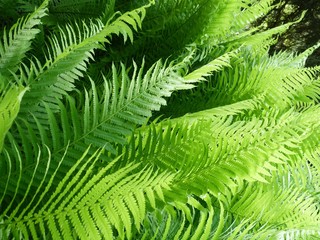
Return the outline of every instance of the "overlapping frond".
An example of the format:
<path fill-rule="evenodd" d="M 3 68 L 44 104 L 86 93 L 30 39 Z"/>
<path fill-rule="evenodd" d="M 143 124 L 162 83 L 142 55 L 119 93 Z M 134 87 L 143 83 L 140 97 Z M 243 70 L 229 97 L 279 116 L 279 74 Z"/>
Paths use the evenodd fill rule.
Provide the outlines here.
<path fill-rule="evenodd" d="M 147 219 L 146 217 L 144 228 L 140 235 L 136 239 L 191 239 L 195 240 L 200 239 L 220 239 L 219 236 L 223 228 L 224 222 L 223 213 L 224 215 L 224 209 L 222 204 L 217 201 L 213 203 L 208 194 L 204 194 L 201 198 L 197 199 L 190 196 L 186 206 L 175 204 L 160 211 L 149 212 Z M 220 205 L 221 209 L 215 209 L 214 205 Z M 171 213 L 177 209 L 176 214 Z"/>
<path fill-rule="evenodd" d="M 42 5 L 31 14 L 25 17 L 20 19 L 17 23 L 10 28 L 9 32 L 5 31 L 3 38 L 0 42 L 0 74 L 4 76 L 10 76 L 16 72 L 19 69 L 20 63 L 24 58 L 27 51 L 30 50 L 31 42 L 40 31 L 37 27 L 41 22 L 41 18 L 45 17 L 47 10 L 48 0 L 43 1 Z"/>
<path fill-rule="evenodd" d="M 318 227 L 320 218 L 317 213 L 319 207 L 317 199 L 313 195 L 300 188 L 301 181 L 308 181 L 313 176 L 308 173 L 308 166 L 304 163 L 304 167 L 298 170 L 305 173 L 304 177 L 300 177 L 299 182 L 295 182 L 297 179 L 294 172 L 295 167 L 291 168 L 286 166 L 284 172 L 280 166 L 277 176 L 267 184 L 245 184 L 239 189 L 238 193 L 234 195 L 235 198 L 230 200 L 229 210 L 232 214 L 241 216 L 248 219 L 248 221 L 257 223 L 256 230 L 268 233 L 270 239 L 274 238 L 279 239 L 286 239 L 290 236 L 301 237 L 315 236 L 319 234 Z"/>
<path fill-rule="evenodd" d="M 22 98 L 25 93 L 28 89 L 27 88 L 12 86 L 0 93 L 0 123 L 1 121 L 0 130 L 0 152 L 1 152 L 5 136 L 10 128 L 17 115 L 19 111 Z"/>
<path fill-rule="evenodd" d="M 276 37 L 294 23 L 289 23 L 267 31 L 259 27 L 251 28 L 250 23 L 275 7 L 272 0 L 253 0 L 237 1 L 215 0 L 113 1 L 82 0 L 74 9 L 75 0 L 47 2 L 13 26 L 0 45 L 2 66 L 0 73 L 0 238 L 9 239 L 254 239 L 275 239 L 310 238 L 319 236 L 320 148 L 319 94 L 320 90 L 319 67 L 304 68 L 305 60 L 319 44 L 300 54 L 281 52 L 270 56 L 267 50 Z M 40 1 L 36 0 L 20 4 L 25 10 L 31 11 Z M 46 44 L 47 50 L 40 50 Z M 28 35 L 26 29 L 32 29 Z"/>
<path fill-rule="evenodd" d="M 26 100 L 22 106 L 22 113 L 25 113 L 40 111 L 37 105 L 43 101 L 50 105 L 51 108 L 57 107 L 57 100 L 69 92 L 74 89 L 74 82 L 80 78 L 87 69 L 87 65 L 89 60 L 93 59 L 94 50 L 100 47 L 99 43 L 108 42 L 113 34 L 122 35 L 125 41 L 129 38 L 133 42 L 133 32 L 132 28 L 137 31 L 140 26 L 145 14 L 146 6 L 123 14 L 114 19 L 110 19 L 108 23 L 104 25 L 100 20 L 95 21 L 91 21 L 89 26 L 84 21 L 81 25 L 69 26 L 60 29 L 59 33 L 52 35 L 49 39 L 48 45 L 50 47 L 46 57 L 46 63 L 38 68 L 39 64 L 31 63 L 31 71 L 27 73 L 27 79 L 24 81 L 30 86 L 30 90 L 26 95 Z"/>
<path fill-rule="evenodd" d="M 237 11 L 237 9 L 236 8 L 234 12 L 235 12 L 233 20 L 231 27 L 231 29 L 234 28 L 239 31 L 239 30 L 248 28 L 252 23 L 260 17 L 264 16 L 273 9 L 276 8 L 276 5 L 272 4 L 276 1 L 272 0 L 263 0 L 261 1 L 243 1 L 244 4 L 248 4 L 243 8 L 243 11 Z M 250 6 L 247 5 L 250 4 Z"/>
<path fill-rule="evenodd" d="M 175 202 L 180 202 L 176 208 L 186 209 L 186 204 L 192 195 L 202 196 L 208 192 L 215 198 L 219 199 L 225 204 L 231 219 L 242 219 L 238 222 L 233 222 L 230 227 L 226 219 L 223 223 L 225 233 L 220 235 L 221 239 L 237 239 L 243 237 L 249 237 L 253 239 L 269 239 L 285 233 L 301 236 L 317 235 L 317 227 L 319 223 L 318 209 L 319 205 L 309 182 L 313 177 L 308 169 L 308 163 L 304 159 L 305 155 L 300 155 L 300 149 L 315 148 L 312 144 L 316 143 L 320 125 L 318 120 L 319 108 L 313 107 L 302 112 L 295 112 L 291 110 L 284 114 L 270 115 L 262 121 L 258 119 L 242 122 L 236 121 L 231 118 L 222 119 L 204 111 L 198 118 L 188 114 L 184 121 L 177 119 L 169 120 L 150 128 L 143 127 L 136 135 L 137 143 L 131 145 L 123 159 L 137 159 L 177 173 L 176 177 L 172 182 L 171 191 L 165 191 L 165 198 Z M 193 233 L 185 227 L 186 216 L 173 222 L 179 226 L 171 225 L 171 219 L 167 220 L 166 225 L 160 225 L 158 231 L 162 234 L 168 234 L 167 229 L 172 234 L 181 234 L 180 227 L 185 231 L 189 231 L 187 235 L 191 238 Z M 279 208 L 276 215 L 273 211 L 275 202 Z M 147 229 L 157 235 L 157 239 L 161 239 L 154 229 Z M 242 196 L 239 186 L 245 192 Z M 192 119 L 192 126 L 187 120 Z M 290 182 L 290 178 L 294 179 L 295 183 Z M 203 225 L 200 231 L 205 231 Z M 314 159 L 315 165 L 319 161 Z M 175 235 L 168 235 L 173 239 Z M 253 209 L 257 210 L 254 216 Z M 302 164 L 300 169 L 297 164 Z"/>
<path fill-rule="evenodd" d="M 224 106 L 232 113 L 231 107 L 236 107 L 239 109 L 243 103 L 243 112 L 245 106 L 252 110 L 252 106 L 256 105 L 268 109 L 276 105 L 285 111 L 294 106 L 299 108 L 317 104 L 319 97 L 318 85 L 319 86 L 317 75 L 319 72 L 319 67 L 307 68 L 301 66 L 301 61 L 303 62 L 307 54 L 312 52 L 313 48 L 307 51 L 301 56 L 296 56 L 285 53 L 277 54 L 270 57 L 263 51 L 259 57 L 252 58 L 251 48 L 241 48 L 240 53 L 242 57 L 234 59 L 230 64 L 231 67 L 223 69 L 224 71 L 217 72 L 211 75 L 208 80 L 199 84 L 197 88 L 184 94 L 175 95 L 169 100 L 168 105 L 162 112 L 168 117 L 173 116 L 180 116 L 187 113 L 196 112 L 207 109 L 211 109 L 212 113 L 219 111 L 219 107 Z M 269 81 L 272 77 L 272 82 Z"/>
<path fill-rule="evenodd" d="M 299 19 L 295 20 L 297 21 L 287 23 L 267 30 L 261 31 L 259 31 L 261 27 L 257 27 L 244 32 L 233 36 L 228 38 L 225 42 L 224 44 L 228 45 L 229 46 L 238 46 L 242 44 L 245 44 L 251 46 L 252 50 L 257 50 L 258 53 L 260 48 L 265 48 L 266 52 L 270 46 L 276 41 L 274 37 L 276 35 L 282 34 L 283 33 L 289 29 L 289 27 L 296 23 L 300 22 L 303 18 L 307 12 L 303 12 Z"/>
<path fill-rule="evenodd" d="M 22 144 L 23 154 L 25 159 L 24 166 L 25 172 L 24 178 L 27 182 L 35 163 L 34 161 L 35 153 L 38 149 L 37 144 L 49 146 L 55 159 L 60 159 L 68 146 L 68 160 L 64 161 L 59 174 L 63 177 L 65 171 L 77 160 L 88 144 L 105 149 L 115 155 L 117 146 L 127 144 L 127 139 L 137 126 L 145 124 L 152 115 L 152 111 L 158 111 L 162 105 L 166 104 L 165 97 L 169 97 L 173 91 L 194 88 L 193 83 L 203 80 L 206 75 L 213 71 L 217 71 L 228 65 L 234 52 L 220 57 L 206 65 L 188 74 L 184 77 L 180 76 L 180 68 L 184 67 L 183 63 L 164 65 L 159 61 L 144 73 L 144 68 L 134 65 L 132 76 L 127 73 L 127 69 L 122 63 L 119 70 L 113 65 L 111 79 L 105 79 L 104 84 L 97 89 L 93 81 L 90 89 L 76 98 L 68 97 L 66 106 L 62 101 L 58 101 L 60 115 L 46 103 L 44 103 L 48 120 L 44 125 L 36 114 L 33 115 L 33 125 L 22 118 L 16 121 L 16 132 L 9 135 L 11 146 Z M 54 161 L 51 165 L 49 172 L 53 172 L 59 161 Z M 77 108 L 75 101 L 84 103 L 83 107 Z M 45 168 L 45 164 L 40 164 L 40 168 Z M 13 153 L 12 146 L 7 149 Z"/>
<path fill-rule="evenodd" d="M 79 160 L 73 166 L 57 186 L 51 186 L 55 179 L 55 175 L 51 176 L 43 191 L 32 193 L 29 187 L 17 208 L 10 204 L 3 210 L 5 215 L 1 215 L 1 234 L 7 238 L 20 235 L 27 239 L 38 239 L 49 236 L 55 239 L 70 239 L 77 237 L 81 239 L 95 238 L 112 239 L 115 235 L 122 239 L 127 238 L 132 239 L 133 228 L 139 230 L 147 209 L 151 207 L 147 203 L 145 193 L 149 199 L 153 199 L 161 194 L 162 189 L 167 189 L 174 175 L 164 172 L 154 175 L 152 167 L 146 165 L 142 171 L 135 171 L 139 164 L 130 164 L 114 172 L 109 173 L 115 161 L 96 172 L 94 170 L 95 163 L 99 160 L 102 150 L 97 151 L 87 160 L 86 155 L 90 152 L 88 148 Z M 48 176 L 46 171 L 42 177 L 42 184 Z M 49 168 L 51 160 L 49 157 L 47 164 Z M 38 170 L 34 169 L 33 178 Z"/>
<path fill-rule="evenodd" d="M 172 1 L 163 1 L 159 2 L 148 9 L 148 13 L 144 22 L 144 28 L 137 37 L 137 42 L 133 45 L 121 45 L 112 49 L 112 53 L 111 58 L 120 60 L 133 57 L 137 59 L 145 58 L 148 65 L 160 58 L 167 58 L 173 55 L 176 57 L 182 52 L 187 44 L 191 44 L 195 41 L 200 43 L 208 28 L 213 29 L 217 29 L 221 33 L 222 28 L 229 29 L 226 25 L 230 27 L 232 25 L 222 15 L 230 17 L 244 3 L 237 1 L 231 1 L 229 4 L 228 1 L 219 1 L 219 5 L 216 0 L 209 0 L 185 1 L 176 0 Z M 211 22 L 212 18 L 220 18 L 225 20 L 215 24 Z M 218 42 L 217 36 L 212 36 L 212 41 Z M 139 6 L 141 2 L 130 3 L 134 6 Z M 206 46 L 199 44 L 198 47 L 205 48 Z M 225 8 L 225 5 L 233 5 L 229 8 Z M 211 45 L 217 45 L 213 43 Z"/>

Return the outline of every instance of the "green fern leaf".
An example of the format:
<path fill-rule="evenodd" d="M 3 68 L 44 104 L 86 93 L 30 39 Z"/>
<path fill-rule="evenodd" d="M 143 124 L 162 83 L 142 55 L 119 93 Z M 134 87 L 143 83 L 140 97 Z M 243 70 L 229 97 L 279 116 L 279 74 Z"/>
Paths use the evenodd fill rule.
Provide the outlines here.
<path fill-rule="evenodd" d="M 13 122 L 18 114 L 20 107 L 21 101 L 23 96 L 28 89 L 29 88 L 27 88 L 12 86 L 7 90 L 1 93 L 0 98 L 0 119 L 1 123 L 0 128 L 0 151 L 2 150 L 4 139 Z"/>
<path fill-rule="evenodd" d="M 303 18 L 307 12 L 303 12 L 299 19 L 293 22 L 287 23 L 265 31 L 259 32 L 256 31 L 260 29 L 258 28 L 250 30 L 252 31 L 247 32 L 237 35 L 233 38 L 228 38 L 227 42 L 225 43 L 229 46 L 238 46 L 242 44 L 253 46 L 259 51 L 260 48 L 263 47 L 266 49 L 274 42 L 274 35 L 282 34 L 283 33 L 288 30 L 289 27 L 296 23 L 300 22 Z"/>
<path fill-rule="evenodd" d="M 24 18 L 22 18 L 14 25 L 12 27 L 8 33 L 6 31 L 4 32 L 3 41 L 0 42 L 0 74 L 4 76 L 9 76 L 16 72 L 19 68 L 20 63 L 23 59 L 27 51 L 30 50 L 31 42 L 40 31 L 35 27 L 41 24 L 41 19 L 46 15 L 47 7 L 49 0 L 45 0 L 38 9 L 37 9 L 31 14 Z"/>
<path fill-rule="evenodd" d="M 50 105 L 44 103 L 49 121 L 44 124 L 41 123 L 41 119 L 34 115 L 35 127 L 31 126 L 25 120 L 17 121 L 19 134 L 23 136 L 21 140 L 25 144 L 24 148 L 28 149 L 29 155 L 24 156 L 25 160 L 24 165 L 28 170 L 34 163 L 34 155 L 33 151 L 37 151 L 33 143 L 41 142 L 53 149 L 55 158 L 60 159 L 68 146 L 70 149 L 68 155 L 68 161 L 65 161 L 61 170 L 73 165 L 73 161 L 81 157 L 81 151 L 85 151 L 87 143 L 97 147 L 102 147 L 115 154 L 117 145 L 123 145 L 127 143 L 127 139 L 132 133 L 137 125 L 144 125 L 151 115 L 151 111 L 160 109 L 160 106 L 166 103 L 164 97 L 170 96 L 173 91 L 192 88 L 194 82 L 202 80 L 202 76 L 213 70 L 220 69 L 222 65 L 227 64 L 227 56 L 222 56 L 223 61 L 218 59 L 213 65 L 211 62 L 208 68 L 195 70 L 198 72 L 193 75 L 192 79 L 185 79 L 176 73 L 177 69 L 176 65 L 170 66 L 165 66 L 159 61 L 154 65 L 143 75 L 143 67 L 139 68 L 135 65 L 132 80 L 128 75 L 125 66 L 121 64 L 121 72 L 118 72 L 114 65 L 112 71 L 113 75 L 112 79 L 113 83 L 111 87 L 106 78 L 102 90 L 98 90 L 93 82 L 91 91 L 85 93 L 84 96 L 80 95 L 79 101 L 84 102 L 84 109 L 77 109 L 73 98 L 68 98 L 68 106 L 64 108 L 63 104 L 58 102 L 61 107 L 61 116 L 56 118 L 55 111 L 50 108 Z M 11 136 L 11 141 L 15 142 L 18 140 Z M 30 174 L 26 174 L 25 181 L 29 178 Z M 60 129 L 65 129 L 65 131 L 60 131 Z M 46 166 L 40 165 L 41 168 Z M 56 168 L 52 167 L 51 171 Z M 32 140 L 28 140 L 31 136 Z"/>
<path fill-rule="evenodd" d="M 235 51 L 233 52 L 228 52 L 221 56 L 217 58 L 206 64 L 200 68 L 195 70 L 184 77 L 187 81 L 194 81 L 205 80 L 206 75 L 207 76 L 209 76 L 213 73 L 212 72 L 221 70 L 223 67 L 230 66 L 230 63 L 231 59 L 235 57 L 237 52 Z"/>
<path fill-rule="evenodd" d="M 115 34 L 122 34 L 126 42 L 128 36 L 133 42 L 133 32 L 131 27 L 138 30 L 137 26 L 140 26 L 145 14 L 145 8 L 150 7 L 148 5 L 123 14 L 111 22 L 111 18 L 108 23 L 104 25 L 100 20 L 91 21 L 89 26 L 83 22 L 80 26 L 76 24 L 75 27 L 67 25 L 65 28 L 60 28 L 58 34 L 52 35 L 49 39 L 49 46 L 53 47 L 47 52 L 46 62 L 43 66 L 37 67 L 38 64 L 32 63 L 33 68 L 30 75 L 24 80 L 30 87 L 30 91 L 25 95 L 26 99 L 21 107 L 21 111 L 23 115 L 37 111 L 40 113 L 46 111 L 39 109 L 38 104 L 42 101 L 46 102 L 53 109 L 58 109 L 57 99 L 60 99 L 69 92 L 74 89 L 74 82 L 80 78 L 87 69 L 87 64 L 91 58 L 93 60 L 94 49 L 100 48 L 99 43 L 109 42 L 109 39 Z M 42 118 L 46 115 L 42 113 Z"/>
<path fill-rule="evenodd" d="M 114 236 L 114 231 L 118 231 L 119 237 L 131 239 L 132 225 L 139 226 L 144 218 L 144 209 L 148 206 L 137 204 L 138 198 L 142 197 L 145 198 L 141 193 L 145 193 L 147 189 L 151 190 L 154 197 L 158 198 L 155 188 L 159 186 L 167 189 L 174 175 L 163 172 L 154 176 L 152 167 L 146 167 L 140 171 L 135 171 L 140 164 L 131 164 L 113 173 L 107 173 L 115 163 L 114 161 L 96 173 L 93 170 L 96 163 L 101 155 L 101 151 L 97 151 L 88 159 L 84 158 L 88 153 L 88 148 L 80 160 L 74 165 L 55 189 L 54 192 L 49 191 L 52 187 L 54 176 L 51 179 L 44 192 L 36 191 L 30 202 L 27 200 L 29 194 L 31 194 L 30 188 L 28 188 L 20 204 L 14 209 L 10 210 L 10 205 L 4 212 L 10 212 L 7 217 L 2 223 L 2 230 L 6 229 L 10 231 L 15 231 L 27 238 L 38 239 L 41 235 L 46 233 L 40 231 L 45 230 L 48 234 L 59 239 L 64 239 L 74 235 L 81 239 L 85 239 L 95 237 L 101 238 L 103 232 L 108 236 Z M 133 216 L 133 213 L 138 213 L 138 216 Z M 131 209 L 137 210 L 131 213 Z M 78 171 L 75 170 L 82 165 Z M 26 204 L 25 208 L 20 207 Z M 47 177 L 45 173 L 43 179 Z M 80 163 L 85 160 L 84 164 Z"/>

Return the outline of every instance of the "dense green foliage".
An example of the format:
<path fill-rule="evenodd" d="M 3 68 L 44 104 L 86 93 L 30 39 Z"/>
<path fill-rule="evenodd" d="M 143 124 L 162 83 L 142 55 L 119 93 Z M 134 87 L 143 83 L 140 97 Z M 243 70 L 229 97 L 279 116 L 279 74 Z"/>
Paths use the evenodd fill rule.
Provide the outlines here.
<path fill-rule="evenodd" d="M 250 28 L 251 23 L 274 8 L 271 0 L 164 0 L 160 1 L 134 0 L 59 0 L 8 1 L 0 0 L 0 10 L 2 21 L 0 57 L 0 239 L 288 239 L 315 239 L 320 236 L 319 188 L 320 184 L 320 114 L 319 97 L 320 90 L 319 67 L 308 68 L 304 66 L 306 58 L 319 46 L 312 47 L 301 54 L 281 52 L 271 56 L 267 52 L 279 35 L 288 29 L 292 22 L 264 31 L 260 27 Z"/>

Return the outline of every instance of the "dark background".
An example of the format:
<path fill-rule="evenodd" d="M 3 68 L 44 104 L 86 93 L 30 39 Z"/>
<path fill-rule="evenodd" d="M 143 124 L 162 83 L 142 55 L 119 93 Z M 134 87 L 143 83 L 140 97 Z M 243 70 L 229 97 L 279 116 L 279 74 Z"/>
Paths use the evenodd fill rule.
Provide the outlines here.
<path fill-rule="evenodd" d="M 312 46 L 320 41 L 320 0 L 283 0 L 283 5 L 269 13 L 268 15 L 259 20 L 259 24 L 264 22 L 266 28 L 271 28 L 292 21 L 299 19 L 303 11 L 308 10 L 304 18 L 301 22 L 294 25 L 290 28 L 288 32 L 279 37 L 279 41 L 276 45 L 272 47 L 271 52 L 282 50 L 291 50 L 301 52 Z M 318 49 L 307 59 L 307 66 L 320 65 L 320 49 Z M 275 3 L 279 3 L 281 0 L 276 0 Z"/>

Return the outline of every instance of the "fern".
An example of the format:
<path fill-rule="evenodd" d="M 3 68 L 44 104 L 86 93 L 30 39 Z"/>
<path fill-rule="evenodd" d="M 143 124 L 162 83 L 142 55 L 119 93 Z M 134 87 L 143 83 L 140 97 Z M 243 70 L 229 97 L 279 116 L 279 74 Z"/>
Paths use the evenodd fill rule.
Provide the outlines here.
<path fill-rule="evenodd" d="M 110 86 L 106 78 L 102 89 L 103 96 L 92 81 L 92 88 L 88 93 L 86 90 L 84 95 L 80 95 L 78 101 L 84 102 L 84 109 L 77 109 L 74 103 L 74 99 L 69 98 L 67 107 L 60 103 L 62 115 L 60 119 L 56 118 L 54 112 L 46 105 L 49 122 L 49 130 L 36 118 L 34 118 L 38 128 L 35 131 L 32 126 L 24 121 L 17 121 L 17 128 L 22 138 L 10 136 L 13 146 L 19 144 L 20 140 L 26 146 L 24 158 L 27 160 L 23 163 L 26 170 L 24 179 L 29 179 L 30 174 L 29 171 L 33 169 L 35 152 L 39 148 L 32 143 L 40 141 L 53 149 L 52 154 L 56 160 L 61 158 L 67 147 L 70 148 L 68 155 L 68 160 L 63 163 L 61 175 L 82 155 L 79 149 L 84 150 L 87 144 L 91 144 L 96 147 L 102 147 L 106 149 L 111 153 L 115 154 L 117 145 L 124 145 L 136 126 L 144 124 L 151 115 L 151 110 L 159 110 L 161 105 L 165 104 L 165 99 L 162 97 L 168 97 L 175 90 L 188 89 L 193 87 L 192 83 L 201 80 L 202 76 L 197 73 L 190 73 L 184 79 L 176 73 L 178 66 L 165 66 L 159 61 L 153 66 L 142 76 L 143 68 L 134 67 L 134 71 L 132 79 L 126 74 L 126 69 L 124 65 L 121 66 L 121 73 L 113 66 L 112 86 Z M 209 64 L 202 73 L 204 75 L 213 70 L 221 69 L 222 66 L 227 64 L 230 55 L 226 55 Z M 54 161 L 49 172 L 53 172 L 58 161 Z M 41 164 L 40 169 L 45 168 L 45 165 Z M 107 157 L 105 161 L 109 161 Z"/>
<path fill-rule="evenodd" d="M 49 39 L 50 46 L 52 46 L 52 50 L 48 52 L 45 64 L 39 68 L 37 63 L 33 63 L 31 73 L 25 81 L 30 86 L 31 91 L 25 96 L 27 105 L 22 109 L 34 110 L 32 108 L 37 106 L 42 100 L 50 105 L 57 105 L 56 100 L 74 89 L 74 81 L 82 77 L 87 68 L 87 64 L 93 57 L 93 50 L 99 47 L 99 42 L 108 42 L 108 39 L 114 34 L 123 34 L 125 42 L 128 37 L 133 41 L 133 33 L 130 27 L 137 29 L 144 17 L 145 7 L 124 14 L 120 16 L 115 20 L 105 25 L 99 20 L 95 23 L 91 21 L 88 27 L 84 22 L 81 26 L 75 25 L 76 29 L 70 26 L 66 26 L 65 29 L 60 29 L 58 36 L 54 35 Z"/>
<path fill-rule="evenodd" d="M 4 139 L 6 134 L 11 127 L 11 126 L 15 119 L 19 111 L 21 101 L 23 96 L 28 89 L 24 89 L 26 88 L 12 86 L 7 90 L 4 92 L 6 93 L 1 96 L 0 97 L 0 118 L 1 122 L 0 133 L 1 133 L 0 138 L 0 150 L 2 150 Z"/>
<path fill-rule="evenodd" d="M 4 31 L 3 39 L 0 44 L 0 63 L 1 75 L 7 77 L 16 72 L 19 68 L 19 64 L 25 56 L 26 52 L 31 48 L 31 42 L 39 31 L 39 30 L 35 27 L 41 23 L 41 18 L 46 15 L 48 1 L 44 1 L 40 7 L 30 15 L 24 18 L 21 18 L 16 24 L 12 26 L 8 33 Z"/>
<path fill-rule="evenodd" d="M 268 51 L 275 38 L 291 26 L 295 21 L 263 32 L 261 26 L 251 27 L 252 22 L 278 6 L 267 0 L 227 1 L 223 0 L 117 1 L 36 1 L 6 4 L 13 20 L 24 14 L 9 30 L 2 29 L 4 36 L 0 46 L 0 204 L 0 239 L 301 239 L 312 239 L 320 236 L 319 193 L 320 144 L 319 101 L 319 65 L 312 68 L 304 67 L 305 60 L 320 44 L 314 46 L 302 53 L 281 52 L 270 55 Z"/>
<path fill-rule="evenodd" d="M 134 172 L 139 164 L 131 164 L 113 173 L 107 174 L 114 162 L 101 169 L 97 175 L 93 171 L 95 163 L 99 160 L 100 151 L 95 152 L 81 167 L 75 176 L 73 173 L 88 153 L 89 148 L 74 166 L 70 170 L 59 184 L 54 192 L 49 195 L 52 182 L 54 181 L 54 174 L 50 179 L 49 183 L 43 192 L 37 192 L 29 203 L 23 199 L 16 209 L 13 209 L 11 215 L 1 223 L 2 229 L 4 232 L 8 229 L 18 235 L 28 238 L 38 239 L 41 236 L 37 234 L 37 229 L 44 231 L 50 231 L 54 239 L 62 239 L 71 238 L 77 236 L 82 239 L 108 237 L 112 238 L 113 234 L 113 227 L 117 230 L 120 238 L 132 238 L 131 234 L 132 222 L 138 228 L 144 216 L 146 205 L 143 195 L 147 190 L 150 194 L 154 194 L 152 189 L 161 186 L 168 186 L 173 176 L 164 172 L 156 177 L 152 176 L 152 168 L 146 166 L 142 171 Z M 18 214 L 19 206 L 27 205 L 22 212 Z M 24 196 L 28 196 L 28 189 Z M 43 179 L 47 177 L 45 173 Z M 5 208 L 5 212 L 10 211 Z"/>

